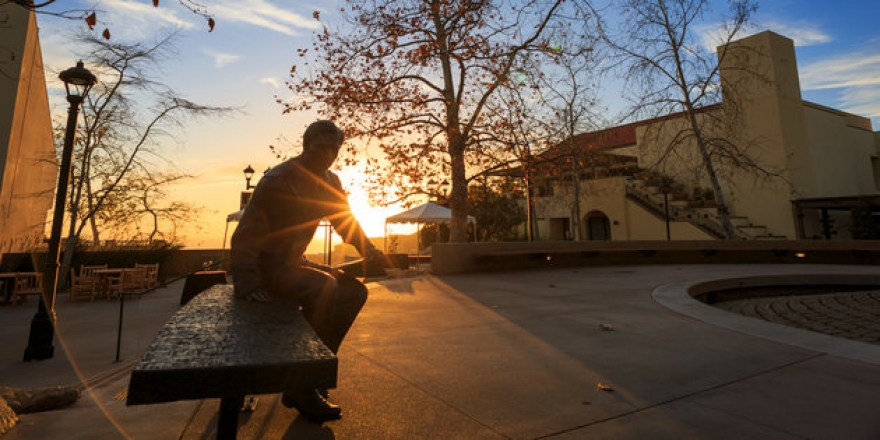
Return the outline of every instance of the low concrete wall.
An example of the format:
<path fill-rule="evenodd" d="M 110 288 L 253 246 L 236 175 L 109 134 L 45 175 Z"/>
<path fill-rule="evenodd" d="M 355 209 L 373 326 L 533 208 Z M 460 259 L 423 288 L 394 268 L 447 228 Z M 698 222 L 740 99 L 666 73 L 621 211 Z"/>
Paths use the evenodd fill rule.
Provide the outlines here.
<path fill-rule="evenodd" d="M 117 250 L 84 251 L 77 252 L 74 258 L 73 268 L 77 268 L 82 264 L 107 264 L 111 267 L 131 267 L 136 263 L 148 263 L 159 262 L 161 267 L 158 276 L 160 283 L 167 283 L 186 276 L 189 273 L 203 269 L 206 263 L 210 262 L 212 269 L 229 271 L 229 250 L 211 249 L 142 250 L 134 249 L 121 249 Z M 43 267 L 45 253 L 5 253 L 0 260 L 0 272 L 33 271 Z"/>
<path fill-rule="evenodd" d="M 880 241 L 856 240 L 823 241 L 815 240 L 780 240 L 750 241 L 703 240 L 697 241 L 674 241 L 546 242 L 452 243 L 435 243 L 432 247 L 432 272 L 438 275 L 487 271 L 505 271 L 601 265 L 689 264 L 776 263 L 853 264 L 880 264 Z"/>
<path fill-rule="evenodd" d="M 224 250 L 218 249 L 183 249 L 176 250 L 163 262 L 162 273 L 168 278 L 178 278 L 184 276 L 189 273 L 203 269 L 206 264 L 211 264 L 210 268 L 216 270 L 224 270 L 229 271 L 229 249 Z"/>
<path fill-rule="evenodd" d="M 880 271 L 876 274 L 799 274 L 795 276 L 789 275 L 772 275 L 730 278 L 709 281 L 692 285 L 687 291 L 690 296 L 702 302 L 709 304 L 725 301 L 766 296 L 778 296 L 783 292 L 788 295 L 798 292 L 798 288 L 807 290 L 808 294 L 815 294 L 835 292 L 874 290 L 880 286 Z M 750 290 L 747 297 L 743 295 L 742 290 Z M 773 287 L 762 292 L 757 290 L 765 287 Z"/>

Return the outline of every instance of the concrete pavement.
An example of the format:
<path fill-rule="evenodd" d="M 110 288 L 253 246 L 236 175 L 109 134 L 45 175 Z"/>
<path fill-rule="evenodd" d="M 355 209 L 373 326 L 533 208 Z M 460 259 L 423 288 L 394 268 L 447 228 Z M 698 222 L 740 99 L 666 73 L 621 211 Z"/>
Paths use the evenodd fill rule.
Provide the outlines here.
<path fill-rule="evenodd" d="M 20 306 L 0 306 L 0 320 L 4 328 L 3 343 L 0 347 L 0 385 L 26 389 L 62 385 L 79 387 L 83 394 L 76 404 L 59 410 L 20 415 L 18 424 L 2 438 L 7 439 L 51 439 L 58 438 L 81 439 L 114 438 L 176 438 L 189 422 L 183 414 L 192 414 L 200 402 L 182 402 L 170 404 L 165 410 L 158 407 L 126 407 L 124 397 L 128 373 L 164 323 L 177 310 L 183 284 L 181 280 L 139 298 L 124 301 L 119 361 L 116 356 L 120 303 L 108 301 L 70 302 L 67 294 L 59 294 L 56 303 L 57 328 L 55 334 L 55 354 L 53 358 L 41 361 L 23 362 L 23 353 L 27 345 L 30 322 L 37 308 L 37 302 L 32 299 Z"/>
<path fill-rule="evenodd" d="M 814 265 L 672 265 L 668 266 L 627 266 L 389 279 L 369 283 L 371 297 L 340 352 L 340 384 L 330 397 L 344 407 L 344 419 L 322 425 L 311 424 L 280 404 L 277 394 L 262 396 L 256 412 L 242 415 L 239 438 L 847 438 L 880 438 L 880 345 L 857 342 L 753 319 L 702 304 L 686 296 L 686 287 L 699 281 L 773 274 L 793 276 L 822 273 L 880 274 L 878 267 Z M 0 307 L 0 320 L 4 325 L 4 343 L 0 349 L 0 384 L 29 388 L 48 385 L 89 383 L 80 401 L 64 409 L 20 416 L 20 424 L 4 437 L 9 439 L 68 438 L 202 439 L 215 435 L 217 400 L 128 407 L 123 403 L 128 371 L 160 327 L 178 307 L 181 282 L 126 304 L 120 363 L 114 362 L 119 303 L 71 303 L 59 297 L 56 355 L 52 360 L 25 363 L 21 360 L 36 302 L 20 307 Z"/>

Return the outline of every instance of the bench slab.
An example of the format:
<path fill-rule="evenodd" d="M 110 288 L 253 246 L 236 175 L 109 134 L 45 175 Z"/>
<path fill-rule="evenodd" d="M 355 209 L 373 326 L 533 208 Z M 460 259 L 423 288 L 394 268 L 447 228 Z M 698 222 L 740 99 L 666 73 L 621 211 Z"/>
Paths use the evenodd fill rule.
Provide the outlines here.
<path fill-rule="evenodd" d="M 258 303 L 234 298 L 232 284 L 216 285 L 197 296 L 174 315 L 158 334 L 131 373 L 127 404 L 132 405 L 210 398 L 240 399 L 243 395 L 277 393 L 290 389 L 336 388 L 338 362 L 336 357 L 323 343 L 303 317 L 292 305 L 273 303 Z"/>

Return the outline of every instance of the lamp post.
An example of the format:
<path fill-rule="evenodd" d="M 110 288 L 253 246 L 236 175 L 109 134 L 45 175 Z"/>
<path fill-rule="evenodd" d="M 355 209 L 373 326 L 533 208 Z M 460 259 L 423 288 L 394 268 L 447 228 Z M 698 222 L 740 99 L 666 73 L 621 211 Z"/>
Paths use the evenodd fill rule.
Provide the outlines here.
<path fill-rule="evenodd" d="M 332 224 L 326 219 L 322 219 L 318 226 L 324 228 L 324 237 L 323 241 L 324 245 L 324 264 L 330 266 L 332 265 Z"/>
<path fill-rule="evenodd" d="M 75 67 L 62 71 L 58 76 L 64 83 L 69 105 L 67 123 L 58 177 L 53 217 L 47 255 L 43 267 L 42 293 L 36 313 L 32 319 L 28 343 L 24 355 L 24 361 L 49 359 L 54 355 L 54 337 L 55 315 L 54 305 L 57 291 L 57 281 L 60 264 L 59 258 L 61 231 L 64 218 L 67 193 L 69 182 L 79 108 L 92 86 L 97 83 L 97 78 L 79 61 Z"/>
<path fill-rule="evenodd" d="M 255 188 L 255 186 L 251 185 L 251 180 L 255 172 L 255 171 L 249 164 L 243 171 L 246 181 L 246 190 L 250 190 Z"/>
<path fill-rule="evenodd" d="M 530 144 L 527 143 L 526 148 L 526 163 L 524 167 L 524 174 L 526 190 L 525 190 L 527 206 L 527 241 L 530 242 L 534 240 L 534 212 L 532 200 L 534 196 L 533 191 L 531 169 L 532 165 Z"/>
<path fill-rule="evenodd" d="M 664 207 L 664 212 L 666 231 L 666 236 L 667 242 L 671 240 L 669 207 L 668 196 L 671 187 L 666 183 L 662 183 L 661 189 L 663 193 Z"/>

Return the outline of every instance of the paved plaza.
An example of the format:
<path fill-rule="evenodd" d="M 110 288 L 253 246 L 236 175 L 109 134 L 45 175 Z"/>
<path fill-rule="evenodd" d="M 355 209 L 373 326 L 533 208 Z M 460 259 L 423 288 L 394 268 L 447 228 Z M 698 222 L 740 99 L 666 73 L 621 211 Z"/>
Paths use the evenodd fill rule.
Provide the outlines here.
<path fill-rule="evenodd" d="M 671 265 L 576 268 L 523 272 L 389 278 L 368 283 L 371 296 L 340 353 L 339 388 L 331 391 L 331 399 L 344 407 L 343 420 L 314 425 L 280 404 L 278 395 L 262 395 L 255 413 L 242 414 L 239 439 L 283 439 L 540 438 L 665 438 L 880 439 L 880 349 L 878 345 L 774 323 L 700 303 L 686 295 L 687 286 L 704 281 L 766 275 L 797 277 L 803 274 L 880 274 L 880 268 L 866 266 L 796 265 Z M 56 357 L 28 364 L 21 360 L 36 302 L 17 307 L 0 307 L 0 320 L 5 326 L 4 344 L 0 348 L 0 385 L 31 388 L 52 385 L 81 385 L 83 397 L 71 407 L 26 415 L 3 439 L 65 438 L 204 439 L 215 436 L 217 399 L 127 407 L 124 402 L 129 370 L 167 319 L 177 310 L 183 282 L 177 282 L 125 305 L 120 362 L 115 361 L 119 304 L 114 302 L 72 303 L 59 297 Z M 877 292 L 845 293 L 834 301 L 857 311 L 869 310 Z M 816 301 L 832 312 L 831 322 L 860 321 L 863 317 L 839 309 L 823 295 L 801 298 L 804 305 Z M 797 303 L 761 305 L 767 298 L 750 300 L 754 310 L 799 311 Z"/>
<path fill-rule="evenodd" d="M 768 298 L 755 298 L 723 302 L 715 305 L 726 310 L 784 325 L 800 328 L 838 337 L 874 344 L 880 344 L 880 290 L 772 297 Z"/>

